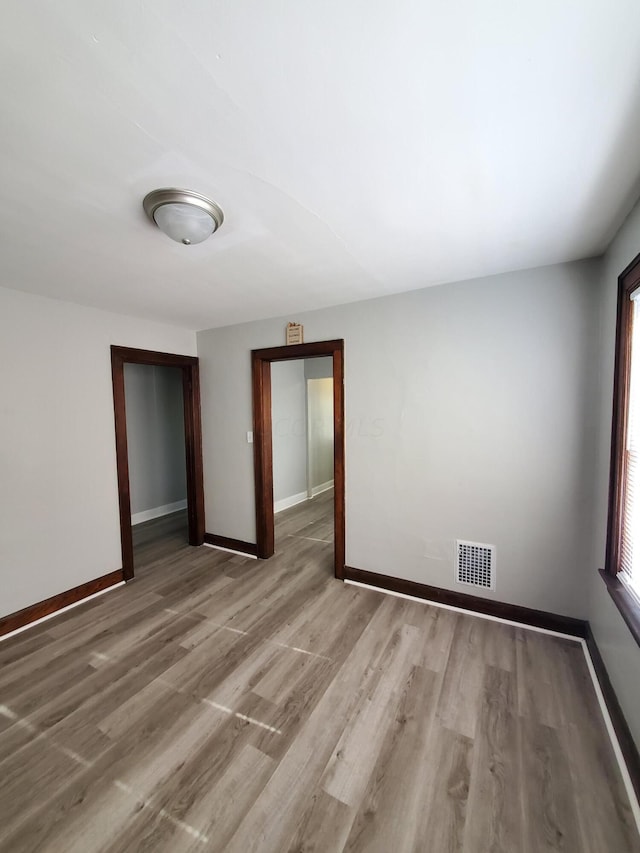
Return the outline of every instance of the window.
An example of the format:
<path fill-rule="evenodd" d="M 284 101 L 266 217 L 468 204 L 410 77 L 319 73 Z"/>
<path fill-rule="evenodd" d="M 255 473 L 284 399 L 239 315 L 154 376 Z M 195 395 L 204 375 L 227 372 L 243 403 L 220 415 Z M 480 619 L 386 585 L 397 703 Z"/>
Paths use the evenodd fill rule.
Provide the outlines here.
<path fill-rule="evenodd" d="M 614 393 L 609 509 L 605 578 L 612 596 L 636 638 L 640 643 L 640 255 L 619 278 Z"/>

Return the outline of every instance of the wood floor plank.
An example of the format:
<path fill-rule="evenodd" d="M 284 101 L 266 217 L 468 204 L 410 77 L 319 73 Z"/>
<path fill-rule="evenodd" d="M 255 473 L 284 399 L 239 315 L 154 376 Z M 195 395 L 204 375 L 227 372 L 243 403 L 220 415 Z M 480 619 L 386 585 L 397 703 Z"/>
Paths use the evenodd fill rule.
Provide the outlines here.
<path fill-rule="evenodd" d="M 523 849 L 520 785 L 521 771 L 518 750 L 519 739 L 517 705 L 517 686 L 515 673 L 493 666 L 486 666 L 482 700 L 473 750 L 463 848 L 466 853 L 474 853 L 481 850 L 493 853 L 507 853 Z"/>
<path fill-rule="evenodd" d="M 101 732 L 113 741 L 118 739 L 133 728 L 144 724 L 144 719 L 153 714 L 157 705 L 165 701 L 170 695 L 173 689 L 159 678 L 151 681 L 133 694 L 130 698 L 120 701 L 116 707 L 100 719 L 97 726 Z"/>
<path fill-rule="evenodd" d="M 276 704 L 284 704 L 287 696 L 290 692 L 307 674 L 309 670 L 317 671 L 320 662 L 329 659 L 315 654 L 286 647 L 274 645 L 270 652 L 269 664 L 264 671 L 259 673 L 259 680 L 252 687 L 253 691 Z"/>
<path fill-rule="evenodd" d="M 554 851 L 567 851 L 583 849 L 577 814 L 575 791 L 572 786 L 568 759 L 556 729 L 543 725 L 528 717 L 522 717 L 520 727 L 523 771 L 522 775 L 523 793 L 523 836 L 527 853 L 550 853 Z"/>
<path fill-rule="evenodd" d="M 0 802 L 18 804 L 28 802 L 34 803 L 49 793 L 61 778 L 69 779 L 84 771 L 84 766 L 46 738 L 32 736 L 30 741 L 12 760 L 8 758 L 3 763 L 0 781 Z M 0 836 L 11 832 L 12 828 L 23 820 L 24 816 L 16 808 L 13 813 L 5 812 L 0 830 Z"/>
<path fill-rule="evenodd" d="M 447 665 L 454 634 L 459 618 L 458 614 L 448 609 L 433 607 L 425 608 L 424 603 L 406 600 L 402 615 L 404 623 L 416 626 L 421 630 L 423 637 L 419 650 L 419 655 L 415 661 L 416 665 L 435 672 L 444 672 Z"/>
<path fill-rule="evenodd" d="M 441 726 L 470 738 L 474 737 L 478 718 L 484 677 L 484 658 L 485 634 L 489 629 L 483 620 L 459 617 L 456 623 L 445 671 L 445 675 L 437 711 Z"/>
<path fill-rule="evenodd" d="M 361 633 L 382 600 L 378 593 L 353 586 L 332 583 L 324 586 L 304 607 L 284 620 L 276 634 L 272 636 L 273 641 L 335 659 L 344 649 L 348 651 Z"/>
<path fill-rule="evenodd" d="M 392 716 L 390 705 L 407 677 L 411 668 L 411 658 L 419 631 L 412 626 L 402 625 L 390 638 L 380 665 L 384 668 L 384 675 L 378 681 L 370 695 L 365 694 L 361 703 L 354 710 L 344 729 L 324 772 L 321 785 L 329 795 L 346 804 L 355 807 L 360 803 L 382 744 L 381 738 L 372 739 L 372 733 L 387 729 Z"/>
<path fill-rule="evenodd" d="M 427 777 L 437 771 L 431 759 L 432 743 L 430 737 L 436 703 L 442 680 L 440 674 L 415 666 L 411 670 L 401 692 L 394 717 L 383 736 L 379 755 L 360 804 L 344 849 L 349 850 L 366 850 L 375 853 L 410 853 L 415 850 L 428 848 L 428 838 L 418 838 L 420 817 L 425 808 L 424 795 L 428 788 Z"/>
<path fill-rule="evenodd" d="M 43 623 L 15 637 L 13 643 L 5 642 L 0 644 L 0 672 L 3 676 L 9 671 L 12 664 L 23 666 L 30 656 L 36 653 L 45 647 L 50 646 L 52 642 L 52 635 L 49 630 L 49 624 Z M 36 627 L 41 627 L 40 633 L 36 631 Z"/>
<path fill-rule="evenodd" d="M 520 715 L 554 728 L 561 728 L 569 711 L 562 706 L 562 702 L 557 693 L 559 686 L 557 669 L 555 659 L 563 640 L 546 635 L 521 629 L 516 629 L 516 645 L 518 688 L 518 707 Z"/>
<path fill-rule="evenodd" d="M 430 849 L 450 853 L 462 851 L 468 810 L 467 806 L 470 782 L 473 741 L 464 735 L 436 725 L 431 733 L 432 752 L 431 757 L 437 772 L 430 775 L 430 782 L 425 799 L 425 807 L 419 822 L 418 837 L 427 843 Z"/>
<path fill-rule="evenodd" d="M 181 785 L 160 786 L 154 795 L 152 807 L 140 812 L 135 821 L 131 822 L 104 853 L 120 853 L 125 850 L 166 851 L 170 853 L 195 853 L 200 850 L 209 853 L 222 853 L 245 813 L 251 806 L 273 771 L 275 762 L 248 743 L 240 751 L 236 759 L 213 785 L 192 767 L 181 780 Z"/>
<path fill-rule="evenodd" d="M 285 849 L 290 853 L 327 853 L 327 851 L 340 851 L 344 849 L 354 817 L 355 810 L 329 795 L 322 789 L 317 789 L 310 798 L 307 808 L 303 812 L 298 828 Z"/>

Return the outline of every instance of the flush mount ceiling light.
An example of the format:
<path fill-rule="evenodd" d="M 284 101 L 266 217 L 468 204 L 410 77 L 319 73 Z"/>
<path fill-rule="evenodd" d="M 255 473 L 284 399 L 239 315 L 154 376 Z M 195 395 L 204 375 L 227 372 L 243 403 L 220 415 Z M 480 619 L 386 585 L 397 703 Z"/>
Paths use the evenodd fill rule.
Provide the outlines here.
<path fill-rule="evenodd" d="M 143 207 L 150 220 L 173 240 L 188 245 L 202 242 L 222 225 L 224 218 L 222 209 L 214 202 L 204 196 L 191 191 L 172 188 L 153 190 L 143 199 Z"/>

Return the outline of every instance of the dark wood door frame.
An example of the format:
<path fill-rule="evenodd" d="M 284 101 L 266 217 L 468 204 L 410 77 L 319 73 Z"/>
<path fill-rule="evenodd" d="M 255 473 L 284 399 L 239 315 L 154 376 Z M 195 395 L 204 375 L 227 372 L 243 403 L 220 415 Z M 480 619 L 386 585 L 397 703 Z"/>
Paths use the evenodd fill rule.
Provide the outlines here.
<path fill-rule="evenodd" d="M 116 346 L 111 346 L 111 356 L 115 425 L 116 449 L 123 572 L 124 580 L 132 579 L 134 574 L 126 416 L 125 401 L 124 364 L 129 363 L 182 368 L 183 390 L 189 541 L 190 545 L 198 546 L 203 544 L 205 528 L 199 372 L 199 358 Z"/>
<path fill-rule="evenodd" d="M 273 490 L 271 362 L 331 356 L 333 360 L 334 460 L 334 550 L 336 578 L 343 579 L 345 563 L 345 434 L 344 411 L 344 340 L 339 340 L 326 341 L 253 350 L 252 360 L 254 454 L 256 508 L 256 532 L 258 557 L 265 559 L 271 557 L 275 550 L 275 534 Z"/>

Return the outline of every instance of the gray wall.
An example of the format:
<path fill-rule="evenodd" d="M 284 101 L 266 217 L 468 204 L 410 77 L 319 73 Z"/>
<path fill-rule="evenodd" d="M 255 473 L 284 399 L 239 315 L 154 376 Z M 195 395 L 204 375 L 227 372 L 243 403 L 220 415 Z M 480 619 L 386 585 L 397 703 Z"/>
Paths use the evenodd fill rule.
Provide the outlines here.
<path fill-rule="evenodd" d="M 0 288 L 0 479 L 6 496 L 0 517 L 0 615 L 8 614 L 122 567 L 121 555 L 110 353 L 110 344 L 195 355 L 195 332 Z"/>
<path fill-rule="evenodd" d="M 124 370 L 127 435 L 132 516 L 156 510 L 155 515 L 160 515 L 166 506 L 187 500 L 182 371 L 178 368 L 125 363 Z"/>
<path fill-rule="evenodd" d="M 271 366 L 272 398 L 272 432 L 274 503 L 307 492 L 307 454 L 305 364 L 303 360 L 275 362 Z"/>
<path fill-rule="evenodd" d="M 350 565 L 452 589 L 455 538 L 497 545 L 497 586 L 486 597 L 579 617 L 588 613 L 584 566 L 591 556 L 592 474 L 596 418 L 591 371 L 598 350 L 594 332 L 600 272 L 599 262 L 579 262 L 486 278 L 302 314 L 306 341 L 345 338 L 346 472 L 347 561 Z M 207 528 L 211 532 L 255 542 L 253 456 L 245 436 L 252 423 L 250 349 L 280 344 L 287 317 L 200 332 L 197 347 L 201 359 Z"/>
<path fill-rule="evenodd" d="M 593 379 L 599 390 L 597 447 L 594 456 L 594 485 L 595 499 L 592 529 L 593 533 L 593 549 L 591 558 L 585 566 L 589 598 L 588 617 L 611 680 L 636 743 L 640 745 L 640 651 L 596 570 L 603 567 L 605 554 L 612 409 L 618 276 L 640 251 L 640 203 L 633 210 L 606 253 L 603 264 L 601 296 L 598 313 L 599 318 L 598 339 L 600 348 L 598 370 L 593 371 Z"/>
<path fill-rule="evenodd" d="M 321 378 L 333 378 L 333 361 L 332 357 L 318 357 L 316 358 L 309 358 L 304 360 L 305 377 L 308 379 Z"/>

